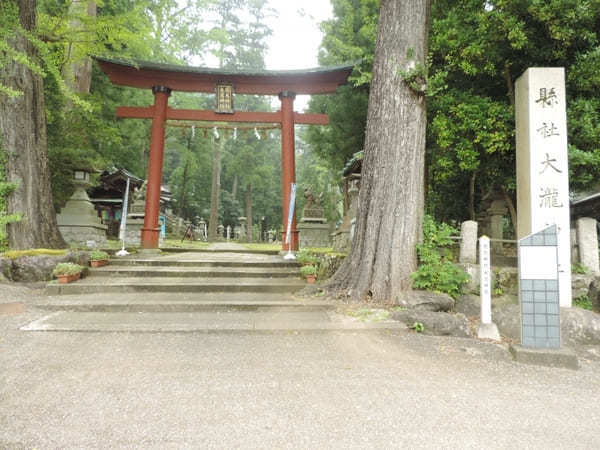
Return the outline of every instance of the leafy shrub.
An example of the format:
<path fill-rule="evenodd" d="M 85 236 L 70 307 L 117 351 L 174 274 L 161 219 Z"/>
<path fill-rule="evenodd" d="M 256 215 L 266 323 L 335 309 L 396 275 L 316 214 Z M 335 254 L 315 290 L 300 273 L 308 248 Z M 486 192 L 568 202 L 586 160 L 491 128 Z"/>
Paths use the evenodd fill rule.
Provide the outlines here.
<path fill-rule="evenodd" d="M 459 267 L 452 263 L 452 254 L 450 247 L 453 243 L 451 236 L 459 231 L 447 224 L 441 223 L 437 224 L 430 215 L 426 215 L 424 219 L 423 232 L 423 243 L 416 245 L 420 263 L 416 272 L 412 273 L 413 285 L 416 289 L 428 290 L 446 293 L 456 299 L 461 293 L 463 285 L 469 281 L 469 275 Z"/>
<path fill-rule="evenodd" d="M 583 295 L 574 299 L 573 302 L 574 306 L 591 311 L 593 307 L 592 303 L 588 295 Z"/>
<path fill-rule="evenodd" d="M 313 265 L 307 265 L 301 267 L 301 273 L 303 277 L 305 277 L 309 275 L 316 275 L 317 271 L 317 267 Z"/>
<path fill-rule="evenodd" d="M 54 276 L 65 275 L 73 275 L 82 272 L 84 268 L 81 265 L 73 263 L 59 263 L 54 268 L 52 273 Z"/>
<path fill-rule="evenodd" d="M 584 274 L 588 273 L 588 271 L 587 267 L 580 263 L 579 263 L 572 264 L 571 269 L 571 270 L 573 274 Z"/>
<path fill-rule="evenodd" d="M 314 265 L 318 264 L 319 260 L 319 259 L 316 255 L 312 254 L 311 253 L 308 249 L 301 249 L 297 254 L 297 261 L 302 264 L 305 265 Z"/>
<path fill-rule="evenodd" d="M 100 261 L 109 259 L 109 256 L 107 252 L 102 251 L 98 250 L 95 250 L 90 252 L 90 260 L 95 261 Z"/>

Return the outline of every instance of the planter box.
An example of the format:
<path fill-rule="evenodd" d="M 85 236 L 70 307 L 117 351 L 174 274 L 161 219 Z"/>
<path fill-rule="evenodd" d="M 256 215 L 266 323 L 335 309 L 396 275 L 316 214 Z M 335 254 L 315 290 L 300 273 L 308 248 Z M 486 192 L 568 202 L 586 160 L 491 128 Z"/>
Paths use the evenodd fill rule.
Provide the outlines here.
<path fill-rule="evenodd" d="M 108 265 L 108 260 L 91 260 L 90 263 L 91 267 L 95 268 L 100 267 L 107 265 Z"/>
<path fill-rule="evenodd" d="M 77 274 L 65 275 L 57 275 L 57 278 L 60 284 L 64 284 L 72 282 L 77 280 L 80 279 L 81 273 L 75 273 Z"/>
<path fill-rule="evenodd" d="M 316 276 L 314 275 L 306 275 L 306 280 L 308 284 L 314 284 L 316 280 Z"/>

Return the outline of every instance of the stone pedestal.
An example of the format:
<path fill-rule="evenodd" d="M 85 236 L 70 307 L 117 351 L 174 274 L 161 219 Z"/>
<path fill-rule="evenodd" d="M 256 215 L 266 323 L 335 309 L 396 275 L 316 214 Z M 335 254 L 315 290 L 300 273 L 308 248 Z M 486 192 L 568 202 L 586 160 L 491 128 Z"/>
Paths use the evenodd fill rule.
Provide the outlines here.
<path fill-rule="evenodd" d="M 329 225 L 326 223 L 320 223 L 301 220 L 301 222 L 297 225 L 297 229 L 299 232 L 300 246 L 301 248 L 314 247 L 329 247 L 330 241 Z"/>
<path fill-rule="evenodd" d="M 75 192 L 57 216 L 57 222 L 60 232 L 67 243 L 72 244 L 87 246 L 93 243 L 94 247 L 106 244 L 106 234 L 107 226 L 102 224 L 100 219 L 84 188 L 87 184 L 82 183 L 76 187 Z"/>

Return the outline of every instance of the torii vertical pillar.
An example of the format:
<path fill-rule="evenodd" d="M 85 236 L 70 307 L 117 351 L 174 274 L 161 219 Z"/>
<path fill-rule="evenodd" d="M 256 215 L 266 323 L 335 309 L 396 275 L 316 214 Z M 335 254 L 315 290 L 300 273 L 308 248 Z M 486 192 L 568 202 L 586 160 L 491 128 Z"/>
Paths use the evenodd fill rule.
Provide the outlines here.
<path fill-rule="evenodd" d="M 148 168 L 148 180 L 146 196 L 144 225 L 142 229 L 141 240 L 141 246 L 145 249 L 158 249 L 160 230 L 158 223 L 160 208 L 160 201 L 165 133 L 165 123 L 167 114 L 168 98 L 171 91 L 168 87 L 162 86 L 155 86 L 151 89 L 154 95 L 154 101 L 151 136 L 151 143 Z"/>
<path fill-rule="evenodd" d="M 282 202 L 283 224 L 283 229 L 282 250 L 288 250 L 288 246 L 285 242 L 288 218 L 291 188 L 291 184 L 296 182 L 295 169 L 295 145 L 294 116 L 293 105 L 296 94 L 290 91 L 284 91 L 279 94 L 281 102 L 281 111 L 282 115 L 281 124 L 282 159 Z M 291 250 L 298 251 L 298 232 L 296 229 L 296 218 L 294 209 L 291 230 Z"/>

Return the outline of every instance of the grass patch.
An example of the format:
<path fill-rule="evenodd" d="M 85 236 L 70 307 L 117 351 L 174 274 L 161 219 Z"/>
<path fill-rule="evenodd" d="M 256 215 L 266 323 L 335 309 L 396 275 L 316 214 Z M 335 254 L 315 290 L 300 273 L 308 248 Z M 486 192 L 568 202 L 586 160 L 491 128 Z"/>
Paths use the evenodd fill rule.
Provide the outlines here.
<path fill-rule="evenodd" d="M 56 256 L 65 255 L 68 250 L 66 249 L 30 249 L 26 250 L 10 250 L 5 252 L 0 255 L 10 259 L 15 259 L 24 256 L 30 256 L 47 255 Z"/>
<path fill-rule="evenodd" d="M 573 301 L 574 306 L 584 309 L 588 310 L 592 310 L 593 308 L 592 303 L 588 296 L 586 295 L 582 295 L 582 296 L 575 298 Z"/>
<path fill-rule="evenodd" d="M 202 241 L 195 241 L 185 240 L 181 243 L 181 239 L 165 239 L 163 244 L 160 248 L 172 248 L 195 249 L 204 249 L 209 247 L 211 243 Z"/>
<path fill-rule="evenodd" d="M 264 251 L 278 251 L 282 250 L 282 246 L 281 243 L 277 244 L 273 243 L 242 243 L 243 246 L 251 250 Z"/>

